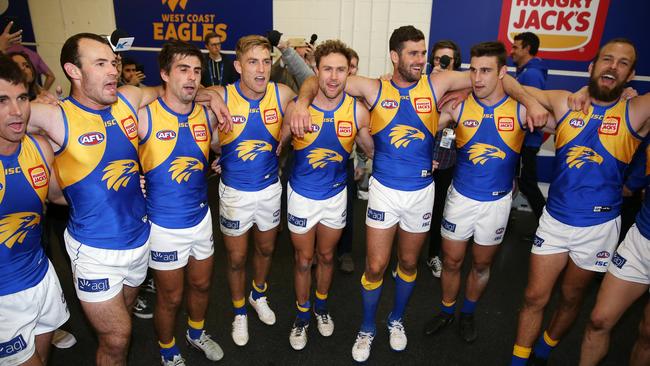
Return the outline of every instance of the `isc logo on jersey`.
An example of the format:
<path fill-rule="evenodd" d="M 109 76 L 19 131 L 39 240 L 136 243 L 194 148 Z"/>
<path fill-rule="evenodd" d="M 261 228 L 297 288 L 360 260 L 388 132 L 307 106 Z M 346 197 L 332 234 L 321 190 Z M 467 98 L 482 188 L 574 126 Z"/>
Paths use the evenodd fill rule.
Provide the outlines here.
<path fill-rule="evenodd" d="M 138 134 L 137 133 L 137 125 L 133 116 L 128 116 L 127 118 L 123 119 L 120 121 L 129 139 L 132 139 L 137 138 Z"/>
<path fill-rule="evenodd" d="M 608 116 L 603 119 L 603 121 L 599 129 L 599 134 L 610 135 L 617 135 L 619 129 L 620 121 L 620 117 Z"/>
<path fill-rule="evenodd" d="M 96 145 L 101 143 L 105 140 L 105 136 L 102 133 L 98 132 L 89 132 L 82 135 L 78 138 L 78 142 L 82 145 L 87 146 L 91 146 Z"/>
<path fill-rule="evenodd" d="M 337 126 L 337 135 L 340 137 L 351 137 L 352 135 L 353 130 L 352 126 L 352 122 L 348 121 L 338 121 Z"/>
<path fill-rule="evenodd" d="M 430 113 L 432 110 L 432 103 L 430 98 L 415 98 L 414 101 L 415 109 L 417 113 Z"/>
<path fill-rule="evenodd" d="M 278 122 L 279 121 L 278 114 L 276 109 L 265 109 L 263 115 L 265 125 L 266 124 L 274 124 Z"/>
<path fill-rule="evenodd" d="M 203 125 L 195 125 L 192 127 L 194 140 L 198 142 L 203 142 L 208 140 L 206 127 Z"/>
<path fill-rule="evenodd" d="M 510 117 L 499 117 L 498 120 L 497 126 L 499 131 L 513 131 L 514 129 L 514 118 Z"/>
<path fill-rule="evenodd" d="M 28 172 L 31 179 L 31 182 L 34 188 L 40 188 L 47 185 L 48 181 L 46 171 L 43 165 L 39 165 L 29 169 Z"/>
<path fill-rule="evenodd" d="M 394 100 L 390 99 L 386 99 L 381 102 L 381 107 L 385 109 L 394 109 L 398 107 L 398 102 Z"/>
<path fill-rule="evenodd" d="M 169 130 L 161 130 L 156 133 L 156 138 L 163 141 L 167 141 L 175 139 L 177 135 L 175 131 Z"/>

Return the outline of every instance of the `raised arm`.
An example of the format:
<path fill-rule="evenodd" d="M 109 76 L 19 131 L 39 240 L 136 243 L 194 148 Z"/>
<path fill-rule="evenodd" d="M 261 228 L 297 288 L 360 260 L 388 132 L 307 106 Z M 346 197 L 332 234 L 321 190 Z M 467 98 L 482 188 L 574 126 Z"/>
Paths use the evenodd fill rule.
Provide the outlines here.
<path fill-rule="evenodd" d="M 52 169 L 54 161 L 54 154 L 50 144 L 46 141 L 45 137 L 36 135 L 34 137 L 40 149 L 43 154 L 48 166 L 50 167 L 50 177 L 48 191 L 48 201 L 61 205 L 67 205 L 65 198 L 57 180 L 56 175 Z"/>
<path fill-rule="evenodd" d="M 558 121 L 562 116 L 564 116 L 569 109 L 567 102 L 567 100 L 571 94 L 570 92 L 563 90 L 542 90 L 534 87 L 524 86 L 525 91 L 539 102 L 545 109 L 549 110 L 554 118 L 554 121 Z M 554 124 L 551 129 L 554 130 Z"/>
<path fill-rule="evenodd" d="M 215 126 L 220 130 L 226 133 L 230 132 L 232 129 L 232 116 L 231 116 L 224 100 L 225 90 L 222 86 L 214 86 L 212 87 L 199 89 L 195 99 L 196 102 L 205 103 L 214 114 L 210 116 L 211 120 L 210 122 L 213 127 L 213 131 L 216 131 Z"/>
<path fill-rule="evenodd" d="M 374 155 L 374 142 L 372 137 L 370 134 L 369 123 L 370 117 L 368 109 L 360 102 L 356 100 L 356 117 L 358 129 L 357 134 L 355 140 L 357 144 L 362 150 L 368 158 L 373 159 Z"/>
<path fill-rule="evenodd" d="M 139 109 L 155 101 L 158 97 L 162 96 L 163 90 L 162 86 L 150 87 L 138 87 L 130 85 L 124 85 L 117 89 L 129 102 L 135 109 Z"/>
<path fill-rule="evenodd" d="M 549 113 L 536 99 L 525 91 L 521 84 L 520 84 L 511 76 L 506 74 L 503 79 L 503 86 L 506 93 L 514 99 L 518 101 L 526 107 L 528 111 L 526 118 L 526 122 L 531 133 L 535 128 L 544 126 L 547 121 Z"/>
<path fill-rule="evenodd" d="M 60 108 L 56 105 L 31 102 L 30 105 L 31 110 L 30 117 L 27 127 L 27 133 L 37 133 L 44 132 L 48 137 L 52 148 L 57 150 L 63 145 L 65 137 L 65 131 L 62 114 Z"/>

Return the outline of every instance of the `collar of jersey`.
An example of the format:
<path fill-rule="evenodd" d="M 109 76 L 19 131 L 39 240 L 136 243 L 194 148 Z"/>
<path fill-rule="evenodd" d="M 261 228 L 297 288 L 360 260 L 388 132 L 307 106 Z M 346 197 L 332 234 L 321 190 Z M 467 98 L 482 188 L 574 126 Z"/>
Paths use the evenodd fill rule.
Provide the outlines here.
<path fill-rule="evenodd" d="M 194 111 L 194 106 L 195 108 L 194 102 L 192 102 L 192 107 L 188 113 L 184 114 L 178 113 L 174 111 L 164 102 L 162 97 L 158 97 L 158 101 L 164 110 L 173 115 L 177 117 L 178 119 L 187 120 L 190 114 Z"/>
<path fill-rule="evenodd" d="M 74 105 L 83 110 L 89 113 L 95 114 L 98 115 L 103 115 L 107 112 L 110 112 L 112 105 L 102 109 L 97 110 L 89 108 L 90 107 L 85 106 L 78 101 L 73 97 L 69 96 L 67 99 L 71 101 Z"/>
<path fill-rule="evenodd" d="M 343 92 L 343 96 L 337 106 L 330 110 L 323 109 L 319 107 L 312 103 L 311 106 L 311 107 L 320 112 L 326 113 L 329 112 L 333 112 L 337 110 L 338 110 L 345 100 L 347 96 L 347 93 Z"/>
<path fill-rule="evenodd" d="M 265 93 L 261 98 L 257 99 L 251 99 L 244 95 L 240 88 L 240 80 L 239 80 L 234 83 L 236 90 L 242 98 L 249 102 L 256 102 L 256 103 L 260 101 L 266 96 L 266 91 Z M 267 82 L 267 86 L 268 88 L 268 84 Z"/>
<path fill-rule="evenodd" d="M 495 109 L 505 102 L 508 98 L 509 96 L 506 94 L 501 100 L 496 103 L 492 105 L 487 105 L 481 102 L 477 96 L 472 91 L 472 96 L 477 103 L 478 104 L 485 109 Z"/>

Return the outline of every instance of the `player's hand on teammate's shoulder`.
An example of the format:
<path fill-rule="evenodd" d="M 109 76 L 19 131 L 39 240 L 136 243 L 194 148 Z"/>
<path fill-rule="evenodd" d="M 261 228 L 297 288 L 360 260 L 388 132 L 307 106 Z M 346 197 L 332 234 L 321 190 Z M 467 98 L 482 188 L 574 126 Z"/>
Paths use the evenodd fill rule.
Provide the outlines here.
<path fill-rule="evenodd" d="M 575 92 L 571 94 L 567 99 L 567 105 L 570 110 L 577 111 L 583 111 L 583 113 L 587 114 L 589 110 L 590 104 L 590 97 L 587 85 Z"/>
<path fill-rule="evenodd" d="M 465 101 L 473 89 L 468 88 L 449 92 L 445 93 L 438 103 L 438 110 L 441 111 L 444 106 L 448 103 L 450 103 L 451 109 L 456 109 L 458 105 Z"/>
<path fill-rule="evenodd" d="M 211 169 L 218 175 L 220 175 L 222 170 L 221 169 L 221 165 L 219 164 L 220 160 L 220 156 L 217 156 L 215 160 L 213 161 L 211 165 Z"/>

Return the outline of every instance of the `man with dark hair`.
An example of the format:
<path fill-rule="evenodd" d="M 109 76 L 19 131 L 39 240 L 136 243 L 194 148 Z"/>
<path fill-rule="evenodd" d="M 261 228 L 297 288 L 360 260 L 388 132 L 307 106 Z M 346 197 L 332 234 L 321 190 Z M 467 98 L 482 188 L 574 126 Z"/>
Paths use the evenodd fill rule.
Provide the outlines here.
<path fill-rule="evenodd" d="M 141 83 L 145 76 L 142 70 L 138 70 L 138 64 L 133 58 L 125 57 L 121 59 L 121 63 L 122 69 L 118 84 L 123 85 L 131 85 L 139 87 L 145 86 Z"/>
<path fill-rule="evenodd" d="M 57 154 L 54 166 L 65 196 L 71 207 L 71 216 L 65 235 L 66 248 L 73 261 L 72 266 L 76 292 L 86 315 L 97 334 L 99 343 L 95 362 L 99 365 L 125 365 L 131 333 L 130 312 L 141 284 L 145 277 L 148 265 L 150 228 L 147 220 L 145 199 L 139 185 L 138 138 L 137 110 L 154 101 L 162 93 L 162 88 L 117 87 L 116 57 L 105 38 L 91 33 L 80 33 L 69 38 L 63 45 L 60 60 L 67 77 L 71 82 L 71 95 L 58 105 L 32 103 L 30 128 L 44 130 Z M 219 113 L 220 122 L 230 116 L 221 99 L 212 92 L 205 91 L 204 96 Z"/>
<path fill-rule="evenodd" d="M 441 248 L 442 240 L 440 233 L 440 227 L 448 190 L 452 180 L 456 158 L 456 146 L 450 138 L 453 134 L 451 129 L 438 131 L 435 137 L 433 149 L 433 159 L 437 166 L 433 173 L 433 178 L 436 185 L 429 242 L 428 257 L 426 262 L 427 266 L 431 271 L 433 276 L 438 278 L 441 276 L 442 264 L 440 252 Z M 461 63 L 461 55 L 459 47 L 456 43 L 450 40 L 442 40 L 435 43 L 432 48 L 429 63 L 432 68 L 431 72 L 435 74 L 441 72 L 446 71 L 459 70 Z M 441 60 L 444 56 L 448 57 L 450 61 L 444 69 Z"/>
<path fill-rule="evenodd" d="M 196 46 L 182 41 L 172 41 L 164 44 L 158 58 L 164 93 L 154 102 L 139 110 L 138 134 L 140 138 L 139 155 L 145 179 L 147 212 L 151 224 L 149 265 L 154 271 L 157 301 L 154 313 L 154 321 L 163 366 L 182 366 L 184 362 L 174 336 L 177 312 L 183 299 L 183 289 L 186 281 L 188 286 L 185 296 L 188 315 L 185 337 L 189 345 L 203 352 L 210 361 L 219 361 L 224 355 L 219 345 L 205 332 L 204 327 L 214 261 L 213 256 L 214 249 L 211 213 L 208 205 L 206 172 L 209 168 L 208 157 L 212 133 L 217 124 L 214 114 L 205 107 L 194 103 L 200 84 L 202 64 L 202 54 Z"/>
<path fill-rule="evenodd" d="M 203 57 L 203 69 L 200 82 L 204 87 L 208 87 L 216 85 L 223 86 L 230 84 L 239 79 L 239 76 L 234 67 L 232 59 L 228 56 L 221 53 L 222 38 L 215 32 L 209 32 L 204 39 L 205 45 L 209 52 Z"/>
<path fill-rule="evenodd" d="M 253 234 L 254 240 L 252 288 L 248 297 L 248 301 L 264 324 L 275 325 L 276 317 L 267 300 L 269 286 L 267 280 L 280 221 L 282 188 L 278 177 L 278 158 L 275 152 L 280 141 L 284 112 L 289 102 L 296 95 L 286 85 L 269 82 L 272 62 L 271 57 L 271 45 L 267 38 L 257 35 L 241 37 L 237 42 L 235 68 L 241 76 L 240 80 L 225 87 L 213 86 L 221 96 L 227 95 L 227 103 L 234 120 L 234 130 L 229 132 L 218 132 L 218 142 L 221 148 L 220 164 L 223 169 L 219 186 L 219 220 L 227 255 L 227 273 L 234 313 L 231 336 L 236 345 L 243 346 L 249 342 L 248 321 L 246 305 L 246 263 L 249 236 Z"/>
<path fill-rule="evenodd" d="M 454 109 L 448 104 L 442 109 L 441 122 L 450 119 L 457 122 L 456 133 L 458 156 L 452 187 L 446 199 L 441 231 L 443 238 L 442 301 L 440 313 L 425 326 L 425 334 L 430 335 L 437 333 L 454 321 L 457 297 L 460 289 L 462 268 L 469 239 L 473 237 L 472 252 L 472 264 L 465 288 L 465 297 L 461 309 L 459 330 L 461 338 L 469 344 L 477 338 L 474 316 L 476 305 L 488 283 L 492 261 L 503 239 L 511 207 L 513 182 L 515 171 L 526 130 L 525 121 L 526 109 L 504 92 L 502 80 L 507 74 L 505 62 L 507 52 L 501 42 L 484 42 L 471 48 L 470 75 L 473 92 L 459 107 Z"/>
<path fill-rule="evenodd" d="M 544 61 L 540 58 L 536 57 L 540 43 L 539 39 L 534 33 L 528 32 L 524 32 L 515 36 L 510 55 L 517 68 L 515 77 L 520 84 L 533 87 L 544 90 L 545 88 L 548 70 Z M 542 143 L 543 137 L 543 133 L 540 129 L 527 133 L 523 148 L 521 154 L 521 172 L 518 181 L 520 190 L 526 197 L 538 221 L 541 216 L 546 201 L 538 186 L 536 159 Z"/>
<path fill-rule="evenodd" d="M 369 115 L 367 109 L 358 101 L 344 92 L 345 83 L 348 76 L 351 57 L 348 47 L 339 40 L 329 40 L 319 45 L 314 52 L 319 82 L 319 91 L 310 109 L 313 114 L 316 130 L 302 139 L 296 138 L 292 140 L 295 157 L 295 162 L 288 188 L 288 225 L 295 250 L 295 266 L 294 273 L 297 314 L 289 338 L 292 349 L 301 350 L 306 346 L 308 329 L 312 310 L 310 296 L 312 262 L 315 256 L 317 260 L 315 294 L 313 310 L 316 317 L 318 329 L 322 336 L 330 337 L 334 330 L 334 323 L 326 305 L 333 275 L 333 264 L 336 245 L 346 224 L 347 191 L 345 183 L 347 179 L 346 163 L 352 151 L 355 140 L 372 157 L 373 142 L 368 130 Z M 290 124 L 283 126 L 283 143 L 288 143 L 291 137 Z M 291 104 L 286 112 L 288 116 L 291 112 Z"/>
<path fill-rule="evenodd" d="M 0 311 L 2 318 L 0 325 L 0 359 L 3 365 L 46 365 L 53 332 L 70 318 L 63 293 L 53 265 L 47 257 L 41 244 L 43 210 L 46 198 L 64 203 L 54 177 L 50 171 L 54 157 L 51 147 L 42 136 L 25 134 L 30 114 L 30 106 L 26 80 L 19 67 L 8 56 L 0 55 L 0 225 L 0 275 L 4 280 L 0 282 Z"/>
<path fill-rule="evenodd" d="M 545 308 L 559 278 L 561 282 L 559 302 L 549 324 L 534 346 L 534 362 L 545 363 L 551 351 L 572 325 L 580 309 L 585 292 L 596 273 L 606 271 L 608 266 L 622 264 L 612 256 L 619 234 L 624 170 L 631 161 L 635 151 L 650 129 L 650 93 L 626 101 L 621 96 L 626 83 L 633 79 L 637 53 L 633 44 L 627 39 L 615 39 L 603 44 L 596 58 L 589 66 L 590 77 L 589 84 L 581 93 L 588 93 L 582 111 L 570 111 L 567 102 L 571 92 L 559 90 L 545 91 L 534 88 L 525 88 L 552 113 L 557 121 L 556 134 L 556 155 L 548 198 L 533 242 L 528 279 L 523 305 L 520 310 L 516 342 L 513 350 L 512 365 L 525 365 L 531 355 L 533 344 L 540 331 Z"/>
<path fill-rule="evenodd" d="M 434 183 L 432 177 L 433 136 L 441 127 L 436 102 L 446 91 L 469 88 L 470 84 L 469 73 L 451 72 L 440 73 L 429 76 L 424 74 L 426 63 L 426 46 L 423 33 L 412 26 L 404 26 L 395 30 L 390 38 L 390 57 L 393 64 L 392 81 L 383 81 L 356 76 L 349 76 L 345 90 L 352 95 L 360 97 L 371 110 L 371 130 L 375 147 L 373 173 L 370 184 L 366 222 L 367 232 L 367 257 L 365 270 L 361 279 L 363 303 L 363 320 L 352 351 L 353 358 L 359 362 L 367 361 L 376 331 L 375 317 L 381 293 L 384 273 L 389 262 L 393 240 L 397 236 L 398 262 L 394 305 L 387 322 L 390 335 L 390 347 L 396 351 L 403 351 L 408 344 L 402 317 L 415 284 L 418 257 L 430 226 L 434 195 Z M 293 134 L 301 137 L 312 128 L 308 107 L 318 90 L 317 78 L 310 78 L 303 85 L 291 122 Z M 531 104 L 532 108 L 536 108 L 542 120 L 547 116 L 542 107 L 524 92 L 514 79 L 506 77 L 509 86 L 508 91 Z"/>

